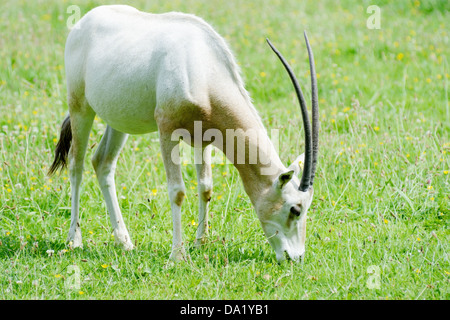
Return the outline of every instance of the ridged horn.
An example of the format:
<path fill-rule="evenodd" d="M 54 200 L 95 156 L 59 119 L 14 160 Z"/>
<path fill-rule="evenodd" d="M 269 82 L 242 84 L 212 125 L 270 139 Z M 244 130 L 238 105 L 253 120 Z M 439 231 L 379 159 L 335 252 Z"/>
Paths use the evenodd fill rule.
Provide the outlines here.
<path fill-rule="evenodd" d="M 319 135 L 319 124 L 318 101 L 318 93 L 317 78 L 315 70 L 315 65 L 313 53 L 310 45 L 308 39 L 306 31 L 304 31 L 304 36 L 308 52 L 310 68 L 311 86 L 311 92 L 312 114 L 312 146 L 313 152 L 311 173 L 310 184 L 312 186 L 314 181 L 316 169 L 318 155 Z"/>
<path fill-rule="evenodd" d="M 303 171 L 300 183 L 299 190 L 305 192 L 310 188 L 311 184 L 312 161 L 313 155 L 311 127 L 310 123 L 307 109 L 304 97 L 300 87 L 296 78 L 291 68 L 284 57 L 282 55 L 274 46 L 269 39 L 266 39 L 269 45 L 274 52 L 278 57 L 282 63 L 286 70 L 290 78 L 295 90 L 300 106 L 305 134 L 305 153 Z"/>

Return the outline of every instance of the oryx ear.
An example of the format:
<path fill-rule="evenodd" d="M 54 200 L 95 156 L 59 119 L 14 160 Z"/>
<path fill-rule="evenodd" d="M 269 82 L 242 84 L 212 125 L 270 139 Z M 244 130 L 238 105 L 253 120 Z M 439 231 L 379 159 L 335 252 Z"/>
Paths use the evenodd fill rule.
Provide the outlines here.
<path fill-rule="evenodd" d="M 290 171 L 280 174 L 279 178 L 278 176 L 277 187 L 280 189 L 282 189 L 292 178 L 294 174 L 294 170 L 290 170 Z"/>
<path fill-rule="evenodd" d="M 287 168 L 290 170 L 294 170 L 295 174 L 296 175 L 297 175 L 303 170 L 304 162 L 304 153 L 303 153 L 295 159 L 293 163 Z"/>

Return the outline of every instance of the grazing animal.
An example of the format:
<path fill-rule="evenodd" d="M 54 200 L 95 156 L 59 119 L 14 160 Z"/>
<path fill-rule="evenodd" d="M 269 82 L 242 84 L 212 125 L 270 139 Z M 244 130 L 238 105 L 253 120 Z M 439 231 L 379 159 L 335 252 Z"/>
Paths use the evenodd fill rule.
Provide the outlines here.
<path fill-rule="evenodd" d="M 183 259 L 185 254 L 182 241 L 181 208 L 186 192 L 178 159 L 180 137 L 173 139 L 173 133 L 180 129 L 195 138 L 186 142 L 194 147 L 198 184 L 199 206 L 199 225 L 196 236 L 196 245 L 204 244 L 208 221 L 208 207 L 213 187 L 211 168 L 211 150 L 213 145 L 223 151 L 239 172 L 246 192 L 251 200 L 266 236 L 280 261 L 287 257 L 297 260 L 304 254 L 307 212 L 313 197 L 313 183 L 317 160 L 319 131 L 317 88 L 313 57 L 306 34 L 305 38 L 309 55 L 312 87 L 312 129 L 303 95 L 292 71 L 282 56 L 268 40 L 269 44 L 282 62 L 292 80 L 300 103 L 305 133 L 305 154 L 299 156 L 288 168 L 283 165 L 245 88 L 233 55 L 222 37 L 218 35 L 210 25 L 194 15 L 173 12 L 162 14 L 144 13 L 130 6 L 112 5 L 97 7 L 86 14 L 69 33 L 65 48 L 65 63 L 69 113 L 63 123 L 49 175 L 66 166 L 68 157 L 71 191 L 71 221 L 68 239 L 74 247 L 82 245 L 79 212 L 80 187 L 88 138 L 95 115 L 107 122 L 106 130 L 94 155 L 92 161 L 110 216 L 115 242 L 130 251 L 133 245 L 121 214 L 116 194 L 114 177 L 118 156 L 129 134 L 142 134 L 158 131 L 162 156 L 166 173 L 173 223 L 173 243 L 170 258 L 174 260 Z M 233 129 L 233 140 L 218 139 L 219 134 L 225 136 Z M 195 135 L 196 125 L 201 122 L 201 138 Z M 260 157 L 250 162 L 252 147 Z M 301 172 L 300 161 L 304 163 L 301 179 L 296 176 Z M 205 138 L 212 129 L 215 134 Z"/>

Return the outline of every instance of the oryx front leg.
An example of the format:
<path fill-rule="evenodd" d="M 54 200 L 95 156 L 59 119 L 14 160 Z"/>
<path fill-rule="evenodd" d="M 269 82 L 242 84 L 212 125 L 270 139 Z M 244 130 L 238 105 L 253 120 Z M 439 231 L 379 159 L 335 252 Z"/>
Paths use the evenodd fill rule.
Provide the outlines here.
<path fill-rule="evenodd" d="M 115 130 L 108 125 L 105 133 L 92 159 L 92 163 L 96 173 L 98 181 L 106 203 L 107 209 L 109 213 L 114 235 L 115 243 L 127 250 L 133 249 L 133 245 L 130 238 L 128 231 L 124 223 L 122 215 L 117 198 L 114 178 L 117 161 L 120 153 L 127 139 L 128 135 L 124 133 Z"/>
<path fill-rule="evenodd" d="M 208 229 L 208 208 L 212 193 L 212 188 L 213 184 L 212 181 L 211 158 L 212 145 L 209 145 L 204 148 L 195 148 L 194 151 L 195 163 L 197 174 L 198 190 L 199 204 L 198 227 L 196 237 L 195 246 L 199 247 L 205 243 L 205 232 L 207 235 Z"/>
<path fill-rule="evenodd" d="M 185 196 L 185 186 L 182 177 L 179 153 L 179 141 L 171 141 L 171 135 L 166 133 L 160 132 L 160 139 L 162 155 L 168 184 L 168 191 L 172 213 L 173 227 L 173 238 L 172 251 L 170 257 L 171 260 L 178 261 L 185 259 L 185 252 L 182 241 L 181 212 L 181 206 Z"/>
<path fill-rule="evenodd" d="M 69 153 L 69 166 L 71 190 L 71 222 L 68 237 L 68 241 L 71 242 L 72 247 L 82 247 L 82 238 L 79 217 L 79 211 L 80 193 L 82 177 L 83 172 L 85 155 L 90 132 L 94 117 L 94 114 L 88 106 L 84 112 L 71 112 L 70 117 L 72 136 L 72 141 Z"/>

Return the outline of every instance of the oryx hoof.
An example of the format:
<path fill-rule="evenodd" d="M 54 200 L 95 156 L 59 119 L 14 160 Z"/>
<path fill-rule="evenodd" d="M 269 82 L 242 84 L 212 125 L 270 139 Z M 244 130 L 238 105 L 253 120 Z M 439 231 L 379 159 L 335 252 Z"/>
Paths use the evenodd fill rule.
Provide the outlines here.
<path fill-rule="evenodd" d="M 198 249 L 204 246 L 206 243 L 207 242 L 205 237 L 201 237 L 203 238 L 197 238 L 194 243 L 194 247 L 197 249 Z"/>
<path fill-rule="evenodd" d="M 169 258 L 170 260 L 175 262 L 186 261 L 186 253 L 184 247 L 176 247 L 178 248 L 173 248 L 171 254 Z"/>
<path fill-rule="evenodd" d="M 128 233 L 122 233 L 114 231 L 113 236 L 114 234 L 115 244 L 115 245 L 126 251 L 131 251 L 134 247 L 133 243 L 132 243 Z"/>
<path fill-rule="evenodd" d="M 82 229 L 78 228 L 74 230 L 69 230 L 69 234 L 67 238 L 67 242 L 69 243 L 69 247 L 72 248 L 81 248 L 83 247 L 82 240 L 81 230 Z"/>

